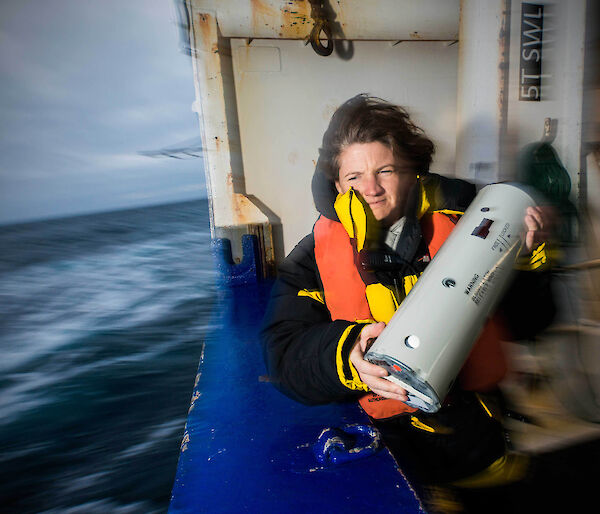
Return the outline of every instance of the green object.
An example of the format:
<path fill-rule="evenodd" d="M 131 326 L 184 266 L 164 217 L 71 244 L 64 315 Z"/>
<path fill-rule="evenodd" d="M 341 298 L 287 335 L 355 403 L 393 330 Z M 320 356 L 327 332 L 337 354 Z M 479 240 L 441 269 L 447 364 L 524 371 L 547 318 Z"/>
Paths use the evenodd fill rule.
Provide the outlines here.
<path fill-rule="evenodd" d="M 558 236 L 561 242 L 566 243 L 575 242 L 575 230 L 574 226 L 577 219 L 577 211 L 569 197 L 571 190 L 571 182 L 569 174 L 563 165 L 555 149 L 547 142 L 537 142 L 525 146 L 519 159 L 518 176 L 520 182 L 534 188 L 543 195 L 550 204 L 555 207 L 559 216 L 558 227 Z"/>

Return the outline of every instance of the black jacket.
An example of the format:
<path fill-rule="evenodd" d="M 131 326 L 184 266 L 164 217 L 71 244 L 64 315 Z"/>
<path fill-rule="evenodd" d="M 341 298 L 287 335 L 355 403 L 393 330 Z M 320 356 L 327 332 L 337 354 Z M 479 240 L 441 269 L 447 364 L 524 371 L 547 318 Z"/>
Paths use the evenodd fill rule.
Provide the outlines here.
<path fill-rule="evenodd" d="M 350 389 L 340 381 L 336 364 L 336 354 L 341 344 L 342 359 L 348 360 L 350 351 L 364 323 L 332 319 L 322 297 L 323 288 L 314 254 L 315 241 L 312 232 L 297 245 L 280 265 L 260 334 L 269 375 L 275 386 L 285 394 L 303 403 L 314 404 L 355 400 L 365 392 Z M 550 322 L 554 314 L 554 309 L 548 289 L 547 275 L 540 273 L 523 273 L 506 297 L 501 308 L 507 312 L 507 323 L 516 338 L 530 337 Z M 475 196 L 475 187 L 465 181 L 429 174 L 421 178 L 436 208 L 464 211 Z M 423 248 L 419 245 L 420 227 L 415 215 L 419 207 L 419 195 L 414 191 L 407 208 L 406 241 L 413 241 L 402 248 L 410 247 L 409 254 L 402 256 L 413 264 L 412 269 L 419 265 L 418 260 Z M 313 180 L 313 194 L 317 208 L 326 218 L 338 220 L 333 205 L 337 192 L 333 184 L 317 172 Z"/>

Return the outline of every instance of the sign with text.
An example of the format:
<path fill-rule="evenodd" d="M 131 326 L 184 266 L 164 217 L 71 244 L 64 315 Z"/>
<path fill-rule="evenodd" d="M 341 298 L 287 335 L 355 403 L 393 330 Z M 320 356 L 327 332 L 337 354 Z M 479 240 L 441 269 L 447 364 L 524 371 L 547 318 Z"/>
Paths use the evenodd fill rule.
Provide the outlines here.
<path fill-rule="evenodd" d="M 521 28 L 520 61 L 519 80 L 519 100 L 524 101 L 541 101 L 541 95 L 542 40 L 543 30 L 543 5 L 526 3 L 522 3 Z"/>

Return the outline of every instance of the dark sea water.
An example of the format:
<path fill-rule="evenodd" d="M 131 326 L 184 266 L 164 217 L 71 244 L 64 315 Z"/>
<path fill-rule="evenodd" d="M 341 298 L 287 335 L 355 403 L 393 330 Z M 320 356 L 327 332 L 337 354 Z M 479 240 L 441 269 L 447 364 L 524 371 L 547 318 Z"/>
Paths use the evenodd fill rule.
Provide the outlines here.
<path fill-rule="evenodd" d="M 204 200 L 184 203 L 0 227 L 0 507 L 3 512 L 118 513 L 163 512 L 167 509 L 192 389 L 205 336 L 217 327 L 211 326 L 216 289 L 215 273 L 209 247 L 208 205 Z"/>

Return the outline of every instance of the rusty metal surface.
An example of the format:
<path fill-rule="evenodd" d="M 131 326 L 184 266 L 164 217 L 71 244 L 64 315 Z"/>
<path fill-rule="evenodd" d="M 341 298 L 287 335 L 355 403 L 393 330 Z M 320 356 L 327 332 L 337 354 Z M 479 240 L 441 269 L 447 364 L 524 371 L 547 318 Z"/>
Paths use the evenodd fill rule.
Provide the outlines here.
<path fill-rule="evenodd" d="M 459 0 L 330 0 L 325 3 L 332 23 L 333 37 L 339 39 L 366 40 L 456 40 L 458 33 L 458 22 Z M 192 0 L 192 4 L 199 10 L 215 12 L 223 37 L 250 38 L 303 39 L 308 38 L 313 26 L 309 0 Z"/>
<path fill-rule="evenodd" d="M 228 39 L 220 37 L 216 19 L 212 13 L 192 11 L 193 35 L 193 64 L 197 99 L 196 103 L 202 127 L 201 132 L 204 148 L 204 165 L 208 185 L 213 235 L 216 227 L 221 227 L 268 223 L 267 217 L 243 194 L 245 189 L 232 69 L 230 44 Z"/>

